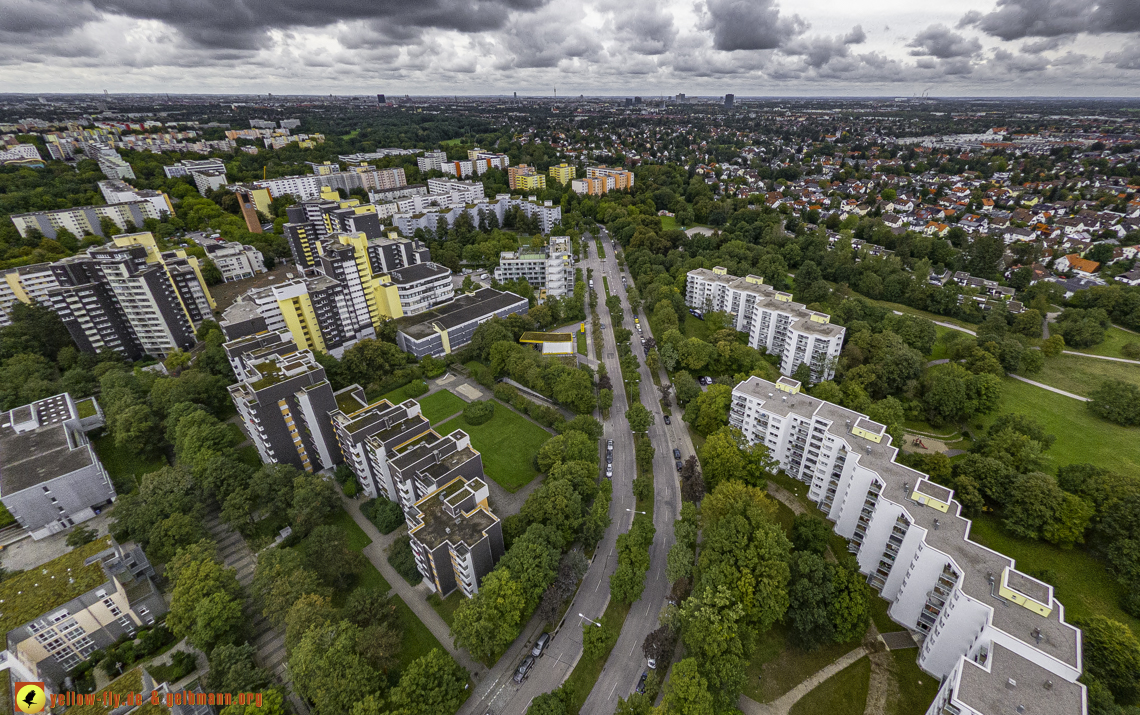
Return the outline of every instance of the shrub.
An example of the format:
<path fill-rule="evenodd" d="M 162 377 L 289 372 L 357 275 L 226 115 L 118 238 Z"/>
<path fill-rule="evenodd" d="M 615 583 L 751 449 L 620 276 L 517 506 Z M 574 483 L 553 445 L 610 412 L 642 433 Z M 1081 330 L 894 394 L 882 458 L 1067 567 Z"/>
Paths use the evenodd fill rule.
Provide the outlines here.
<path fill-rule="evenodd" d="M 377 528 L 383 534 L 388 534 L 397 529 L 401 524 L 405 523 L 404 513 L 398 503 L 383 499 L 373 499 L 362 506 L 362 512 Z"/>
<path fill-rule="evenodd" d="M 1140 359 L 1140 343 L 1134 342 L 1129 342 L 1122 346 L 1121 351 L 1125 357 L 1132 359 Z"/>
<path fill-rule="evenodd" d="M 418 570 L 413 552 L 410 545 L 410 537 L 406 535 L 400 537 L 389 547 L 387 559 L 390 565 L 411 585 L 418 585 L 423 578 Z"/>
<path fill-rule="evenodd" d="M 409 396 L 414 398 L 425 394 L 429 391 L 429 387 L 425 381 L 421 380 L 415 380 L 408 384 L 406 391 Z"/>
<path fill-rule="evenodd" d="M 350 498 L 354 498 L 357 494 L 359 489 L 358 485 L 356 481 L 348 481 L 343 484 L 342 488 L 344 495 Z"/>
<path fill-rule="evenodd" d="M 84 545 L 94 541 L 97 535 L 96 531 L 87 527 L 79 526 L 70 533 L 66 539 L 66 545 L 70 547 L 76 547 Z"/>
<path fill-rule="evenodd" d="M 463 411 L 463 418 L 466 423 L 471 426 L 476 426 L 484 424 L 492 419 L 495 413 L 495 407 L 493 402 L 489 400 L 483 400 L 470 403 L 466 405 Z"/>

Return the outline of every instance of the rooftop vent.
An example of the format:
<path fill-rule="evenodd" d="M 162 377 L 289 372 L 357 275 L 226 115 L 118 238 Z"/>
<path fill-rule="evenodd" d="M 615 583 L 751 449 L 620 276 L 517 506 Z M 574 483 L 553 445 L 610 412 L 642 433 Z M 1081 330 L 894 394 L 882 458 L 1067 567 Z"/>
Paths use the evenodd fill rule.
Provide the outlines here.
<path fill-rule="evenodd" d="M 1018 713 L 1024 713 L 1025 711 L 1025 706 L 1020 704 L 1016 707 L 1017 714 Z"/>
<path fill-rule="evenodd" d="M 1052 690 L 1054 685 L 1052 680 L 1046 680 L 1043 685 L 1043 687 L 1047 690 Z"/>
<path fill-rule="evenodd" d="M 1038 645 L 1041 643 L 1043 636 L 1041 629 L 1038 627 L 1033 629 L 1032 635 Z"/>
<path fill-rule="evenodd" d="M 1017 686 L 1016 680 L 1012 678 L 1008 678 L 1007 682 L 1006 687 L 1010 689 L 1015 689 Z"/>

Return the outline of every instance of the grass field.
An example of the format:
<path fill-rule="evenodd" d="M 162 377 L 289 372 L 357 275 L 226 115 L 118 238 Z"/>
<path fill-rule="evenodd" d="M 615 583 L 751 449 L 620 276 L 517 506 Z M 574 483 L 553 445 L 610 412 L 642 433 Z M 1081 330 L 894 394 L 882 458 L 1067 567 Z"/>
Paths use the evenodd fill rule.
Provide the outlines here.
<path fill-rule="evenodd" d="M 805 651 L 792 644 L 789 631 L 781 623 L 757 638 L 756 652 L 748 666 L 744 694 L 760 703 L 772 702 L 838 658 L 859 646 L 858 641 L 845 644 L 834 644 L 811 651 Z"/>
<path fill-rule="evenodd" d="M 894 665 L 894 674 L 899 687 L 897 697 L 888 700 L 885 710 L 885 715 L 914 715 L 925 712 L 937 694 L 940 683 L 937 679 L 922 671 L 916 661 L 918 651 L 915 648 L 890 652 Z"/>
<path fill-rule="evenodd" d="M 120 494 L 132 491 L 142 475 L 162 468 L 168 464 L 164 455 L 148 459 L 132 450 L 119 448 L 108 433 L 91 441 L 101 462 L 108 472 L 116 489 Z"/>
<path fill-rule="evenodd" d="M 466 599 L 461 591 L 457 589 L 444 599 L 440 599 L 439 595 L 435 593 L 430 594 L 426 600 L 447 624 L 450 627 L 453 623 L 455 611 Z"/>
<path fill-rule="evenodd" d="M 949 359 L 948 343 L 941 341 L 942 336 L 948 333 L 954 333 L 961 334 L 961 331 L 957 331 L 939 325 L 935 325 L 935 329 L 938 337 L 930 354 L 926 356 L 927 360 Z"/>
<path fill-rule="evenodd" d="M 1066 620 L 1070 622 L 1093 615 L 1101 615 L 1128 624 L 1135 633 L 1140 633 L 1140 621 L 1122 611 L 1119 604 L 1127 590 L 1108 573 L 1104 563 L 1078 548 L 1064 550 L 1046 543 L 1022 539 L 1009 534 L 1001 524 L 1001 516 L 983 514 L 974 519 L 970 534 L 971 539 L 1015 559 L 1018 569 L 1041 577 L 1054 586 L 1056 597 L 1064 604 Z"/>
<path fill-rule="evenodd" d="M 870 299 L 852 290 L 851 293 L 852 297 L 861 297 L 876 305 L 887 308 L 891 310 L 918 316 L 933 321 L 941 322 L 955 325 L 970 331 L 976 331 L 977 326 L 957 319 L 943 316 L 912 308 L 906 305 L 879 300 Z"/>
<path fill-rule="evenodd" d="M 416 399 L 420 396 L 412 393 L 415 391 L 411 389 L 412 382 L 404 386 L 391 391 L 378 397 L 366 396 L 370 404 L 378 399 L 386 399 L 394 405 L 397 405 L 409 399 Z"/>
<path fill-rule="evenodd" d="M 582 355 L 588 355 L 588 348 L 586 334 L 579 331 L 576 338 L 577 352 Z"/>
<path fill-rule="evenodd" d="M 1140 472 L 1140 428 L 1123 427 L 1098 418 L 1079 401 L 1006 377 L 1002 382 L 1003 394 L 998 411 L 979 420 L 985 427 L 999 415 L 1014 412 L 1030 415 L 1043 424 L 1047 431 L 1056 436 L 1056 441 L 1046 455 L 1053 460 L 1048 471 L 1055 472 L 1057 466 L 1083 462 L 1091 463 L 1119 472 Z"/>
<path fill-rule="evenodd" d="M 1025 376 L 1031 379 L 1078 395 L 1087 396 L 1105 381 L 1111 379 L 1117 379 L 1140 385 L 1140 365 L 1110 361 L 1076 355 L 1062 354 L 1052 358 L 1046 358 L 1042 372 Z"/>
<path fill-rule="evenodd" d="M 662 228 L 662 230 L 672 230 L 677 228 L 675 217 L 669 216 L 662 216 L 660 217 Z"/>
<path fill-rule="evenodd" d="M 1140 343 L 1140 335 L 1134 334 L 1113 326 L 1108 329 L 1105 334 L 1105 340 L 1099 344 L 1086 349 L 1066 348 L 1068 350 L 1096 355 L 1101 355 L 1115 357 L 1126 357 L 1120 349 L 1129 342 Z"/>
<path fill-rule="evenodd" d="M 507 491 L 514 492 L 527 484 L 539 474 L 532 460 L 539 449 L 551 435 L 536 424 L 495 400 L 495 416 L 483 425 L 470 426 L 459 416 L 436 427 L 439 433 L 445 435 L 462 428 L 471 438 L 473 446 L 481 453 L 486 473 Z"/>
<path fill-rule="evenodd" d="M 687 338 L 691 338 L 695 337 L 707 342 L 709 337 L 709 330 L 707 324 L 702 320 L 695 317 L 690 314 L 686 314 L 683 318 L 681 325 L 681 332 Z"/>
<path fill-rule="evenodd" d="M 871 668 L 870 659 L 863 657 L 819 685 L 794 704 L 789 711 L 789 715 L 817 715 L 822 712 L 831 715 L 862 715 L 866 706 Z"/>
<path fill-rule="evenodd" d="M 601 673 L 610 654 L 608 652 L 597 658 L 590 658 L 583 653 L 564 685 L 573 696 L 566 712 L 570 715 L 577 715 Z M 621 631 L 630 606 L 611 600 L 604 614 L 598 620 L 617 633 Z M 563 627 L 581 628 L 576 624 L 572 625 L 568 623 Z M 581 632 L 576 636 L 581 639 Z M 620 697 L 628 697 L 627 693 Z M 576 622 L 582 619 L 575 619 Z"/>
<path fill-rule="evenodd" d="M 419 400 L 423 416 L 433 425 L 443 419 L 463 410 L 467 403 L 448 390 L 441 390 Z"/>

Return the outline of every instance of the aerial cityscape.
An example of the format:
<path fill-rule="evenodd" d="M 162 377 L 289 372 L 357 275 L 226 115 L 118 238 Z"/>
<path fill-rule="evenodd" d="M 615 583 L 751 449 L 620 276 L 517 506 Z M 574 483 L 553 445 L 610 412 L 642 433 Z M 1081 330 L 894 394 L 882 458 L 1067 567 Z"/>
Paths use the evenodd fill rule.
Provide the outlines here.
<path fill-rule="evenodd" d="M 687 3 L 430 2 L 416 6 L 101 3 L 55 0 L 42 6 L 0 2 L 5 61 L 0 98 L 0 609 L 0 712 L 90 715 L 1133 715 L 1140 712 L 1140 5 L 1122 0 L 962 0 L 931 8 L 710 0 Z"/>

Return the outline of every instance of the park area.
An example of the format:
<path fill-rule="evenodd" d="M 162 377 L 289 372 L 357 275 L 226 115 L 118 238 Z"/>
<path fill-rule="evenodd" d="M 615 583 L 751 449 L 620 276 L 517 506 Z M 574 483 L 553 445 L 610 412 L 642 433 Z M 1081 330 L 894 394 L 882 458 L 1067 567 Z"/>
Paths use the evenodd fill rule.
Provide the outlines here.
<path fill-rule="evenodd" d="M 460 415 L 438 426 L 437 430 L 442 436 L 462 428 L 471 438 L 473 447 L 481 453 L 485 474 L 509 492 L 517 491 L 534 479 L 538 474 L 534 461 L 539 449 L 552 436 L 546 430 L 496 400 L 492 400 L 495 411 L 494 417 L 486 423 L 476 426 L 468 425 Z"/>

